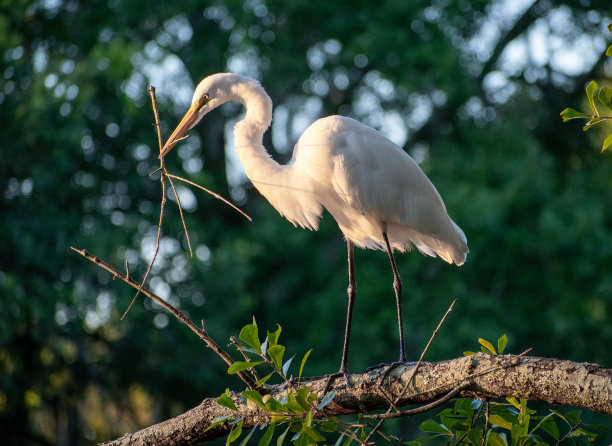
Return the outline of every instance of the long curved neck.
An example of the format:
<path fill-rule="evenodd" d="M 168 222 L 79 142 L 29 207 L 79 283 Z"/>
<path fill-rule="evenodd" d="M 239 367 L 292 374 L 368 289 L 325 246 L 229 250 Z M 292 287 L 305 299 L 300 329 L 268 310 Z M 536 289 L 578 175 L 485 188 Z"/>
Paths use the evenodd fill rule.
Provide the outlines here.
<path fill-rule="evenodd" d="M 272 101 L 263 88 L 255 81 L 247 80 L 236 85 L 231 89 L 235 99 L 243 104 L 246 110 L 246 114 L 244 118 L 236 124 L 234 131 L 235 147 L 241 147 L 258 145 L 263 151 L 262 139 L 265 132 L 270 126 L 272 119 Z"/>
<path fill-rule="evenodd" d="M 237 153 L 245 169 L 246 175 L 261 194 L 276 208 L 278 212 L 294 224 L 313 229 L 318 228 L 318 221 L 322 208 L 306 179 L 299 172 L 295 164 L 281 165 L 273 159 L 265 149 L 262 142 L 263 135 L 270 125 L 272 120 L 272 101 L 259 84 L 253 81 L 247 81 L 236 84 L 232 89 L 234 99 L 242 103 L 246 109 L 246 116 L 234 126 L 234 140 Z"/>
<path fill-rule="evenodd" d="M 272 119 L 272 101 L 262 87 L 256 81 L 247 80 L 236 84 L 232 88 L 232 93 L 235 99 L 243 104 L 246 110 L 246 116 L 234 126 L 234 143 L 239 157 L 245 169 L 246 175 L 260 191 L 266 195 L 258 185 L 262 183 L 278 183 L 276 176 L 281 174 L 285 167 L 276 162 L 266 150 L 262 142 L 264 133 L 270 126 Z"/>

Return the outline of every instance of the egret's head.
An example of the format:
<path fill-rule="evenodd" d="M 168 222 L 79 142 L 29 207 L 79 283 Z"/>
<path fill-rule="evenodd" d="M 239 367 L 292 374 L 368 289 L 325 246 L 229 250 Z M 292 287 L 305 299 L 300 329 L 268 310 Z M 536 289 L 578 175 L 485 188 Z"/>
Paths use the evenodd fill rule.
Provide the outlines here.
<path fill-rule="evenodd" d="M 246 82 L 252 82 L 242 76 L 231 73 L 219 73 L 204 78 L 197 86 L 192 99 L 192 104 L 178 125 L 164 145 L 161 153 L 160 158 L 166 155 L 174 146 L 191 129 L 210 111 L 226 102 L 236 99 L 233 89 L 236 85 Z"/>

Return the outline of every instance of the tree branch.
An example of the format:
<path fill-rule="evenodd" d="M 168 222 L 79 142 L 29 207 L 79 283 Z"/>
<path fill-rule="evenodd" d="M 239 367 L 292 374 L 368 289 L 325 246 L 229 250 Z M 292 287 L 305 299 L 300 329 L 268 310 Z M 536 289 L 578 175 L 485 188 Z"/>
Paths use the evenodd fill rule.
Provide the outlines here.
<path fill-rule="evenodd" d="M 357 413 L 365 413 L 388 408 L 388 394 L 397 402 L 398 407 L 414 404 L 427 404 L 443 398 L 451 391 L 458 397 L 467 397 L 483 399 L 505 397 L 523 398 L 579 407 L 612 415 L 612 370 L 592 364 L 553 359 L 512 355 L 492 355 L 478 353 L 470 356 L 435 363 L 423 362 L 414 374 L 415 363 L 406 364 L 393 369 L 384 383 L 384 393 L 380 386 L 381 377 L 385 375 L 386 366 L 363 374 L 351 375 L 352 387 L 347 386 L 344 380 L 337 380 L 331 388 L 337 393 L 333 399 L 317 417 L 327 417 Z M 232 398 L 239 411 L 233 411 L 216 403 L 216 398 L 207 398 L 198 406 L 174 418 L 103 444 L 109 446 L 157 444 L 162 445 L 193 444 L 229 435 L 230 428 L 225 422 L 206 431 L 216 417 L 227 416 L 231 419 L 243 418 L 243 430 L 271 421 L 273 414 L 262 409 L 241 403 L 240 392 L 231 392 Z M 314 393 L 322 393 L 327 380 L 326 376 L 302 380 Z M 277 398 L 286 393 L 286 384 L 265 387 L 272 397 Z"/>
<path fill-rule="evenodd" d="M 71 247 L 71 249 L 112 274 L 114 278 L 118 278 L 135 288 L 164 308 L 190 329 L 210 348 L 230 366 L 235 362 L 229 354 L 218 345 L 209 335 L 205 329 L 201 329 L 194 324 L 189 318 L 167 302 L 149 290 L 131 277 L 129 273 L 129 265 L 126 260 L 126 274 L 123 274 L 106 262 L 90 253 L 84 249 L 81 250 Z M 256 388 L 255 384 L 251 378 L 244 372 L 238 372 L 237 375 L 249 388 L 254 389 Z"/>

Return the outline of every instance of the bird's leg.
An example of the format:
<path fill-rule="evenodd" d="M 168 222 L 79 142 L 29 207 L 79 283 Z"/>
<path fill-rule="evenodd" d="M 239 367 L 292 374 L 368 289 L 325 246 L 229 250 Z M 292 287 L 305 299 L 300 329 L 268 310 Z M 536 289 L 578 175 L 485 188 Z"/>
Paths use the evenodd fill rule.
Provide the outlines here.
<path fill-rule="evenodd" d="M 400 354 L 399 363 L 406 363 L 404 347 L 405 349 L 404 339 L 404 335 L 402 313 L 402 280 L 397 269 L 393 253 L 386 231 L 383 229 L 383 236 L 393 272 L 394 278 L 393 286 L 395 293 L 397 309 L 400 344 Z"/>
<path fill-rule="evenodd" d="M 348 262 L 348 272 L 349 284 L 347 289 L 348 301 L 347 315 L 344 342 L 344 343 L 340 368 L 338 372 L 329 376 L 326 385 L 325 384 L 323 395 L 325 395 L 331 384 L 337 377 L 344 376 L 348 386 L 351 386 L 348 376 L 347 362 L 348 356 L 352 318 L 353 309 L 356 295 L 356 283 L 354 267 L 354 247 L 352 242 L 347 240 Z"/>
<path fill-rule="evenodd" d="M 344 344 L 341 363 L 339 372 L 347 374 L 347 363 L 349 347 L 352 316 L 356 293 L 356 283 L 354 267 L 354 250 L 353 243 L 347 240 L 348 262 L 348 274 L 349 282 L 347 290 L 348 300 L 347 316 L 345 332 Z"/>

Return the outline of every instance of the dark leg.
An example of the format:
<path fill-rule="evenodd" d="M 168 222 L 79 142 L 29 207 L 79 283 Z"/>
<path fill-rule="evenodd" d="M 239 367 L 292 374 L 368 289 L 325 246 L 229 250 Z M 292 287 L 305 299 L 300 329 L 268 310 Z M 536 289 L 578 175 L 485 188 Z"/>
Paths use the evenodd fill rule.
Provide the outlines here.
<path fill-rule="evenodd" d="M 346 374 L 347 372 L 347 362 L 349 347 L 352 316 L 356 293 L 356 284 L 354 268 L 354 248 L 352 242 L 347 241 L 348 260 L 348 272 L 349 284 L 347 289 L 348 301 L 347 315 L 345 333 L 344 344 L 341 363 L 339 372 Z"/>
<path fill-rule="evenodd" d="M 395 293 L 397 309 L 400 344 L 400 355 L 399 362 L 402 363 L 406 362 L 404 348 L 404 341 L 402 313 L 402 281 L 397 269 L 393 254 L 393 251 L 390 245 L 386 231 L 383 231 L 383 236 L 386 245 L 386 249 L 390 260 L 394 277 L 393 285 Z"/>
<path fill-rule="evenodd" d="M 348 304 L 346 324 L 343 350 L 340 368 L 338 372 L 329 376 L 324 390 L 323 395 L 326 394 L 332 382 L 339 376 L 344 376 L 348 386 L 351 386 L 348 376 L 347 363 L 349 347 L 353 308 L 356 294 L 356 284 L 354 268 L 354 247 L 352 242 L 347 240 L 348 262 L 348 272 L 349 284 L 347 290 L 348 300 Z"/>

